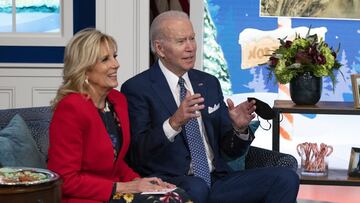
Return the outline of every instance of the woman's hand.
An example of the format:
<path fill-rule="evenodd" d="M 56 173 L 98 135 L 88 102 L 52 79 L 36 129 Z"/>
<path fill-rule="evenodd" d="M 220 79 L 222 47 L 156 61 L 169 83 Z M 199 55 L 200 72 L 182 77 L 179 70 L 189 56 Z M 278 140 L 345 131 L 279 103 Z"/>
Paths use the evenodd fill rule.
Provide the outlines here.
<path fill-rule="evenodd" d="M 119 193 L 134 193 L 147 192 L 160 191 L 162 190 L 176 188 L 176 186 L 172 184 L 163 181 L 159 178 L 153 177 L 149 178 L 144 178 L 134 179 L 133 181 L 127 182 L 117 182 L 116 185 L 116 192 Z"/>

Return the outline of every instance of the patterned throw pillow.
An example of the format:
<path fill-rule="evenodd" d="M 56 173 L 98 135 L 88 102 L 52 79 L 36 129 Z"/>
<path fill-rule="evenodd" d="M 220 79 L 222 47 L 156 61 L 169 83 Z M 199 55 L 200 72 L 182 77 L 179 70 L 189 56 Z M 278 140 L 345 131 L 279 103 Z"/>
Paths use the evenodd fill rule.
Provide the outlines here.
<path fill-rule="evenodd" d="M 46 168 L 45 157 L 40 153 L 28 127 L 25 122 L 21 116 L 17 114 L 14 116 L 6 127 L 0 131 L 0 164 L 4 167 L 25 167 Z"/>

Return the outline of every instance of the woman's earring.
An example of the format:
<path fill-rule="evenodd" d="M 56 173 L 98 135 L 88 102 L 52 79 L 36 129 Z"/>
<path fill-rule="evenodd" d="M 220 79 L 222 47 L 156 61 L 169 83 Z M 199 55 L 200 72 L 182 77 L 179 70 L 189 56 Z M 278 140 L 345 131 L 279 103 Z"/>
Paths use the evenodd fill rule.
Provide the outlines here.
<path fill-rule="evenodd" d="M 88 77 L 87 79 L 86 77 L 85 82 L 88 86 L 89 84 Z"/>

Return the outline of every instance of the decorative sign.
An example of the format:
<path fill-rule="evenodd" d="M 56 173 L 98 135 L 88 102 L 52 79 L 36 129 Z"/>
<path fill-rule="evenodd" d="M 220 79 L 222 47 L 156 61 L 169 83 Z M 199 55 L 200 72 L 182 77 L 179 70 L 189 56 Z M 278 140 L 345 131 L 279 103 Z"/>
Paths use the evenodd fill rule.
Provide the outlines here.
<path fill-rule="evenodd" d="M 309 32 L 309 27 L 298 27 L 293 29 L 283 28 L 279 28 L 275 30 L 271 31 L 264 31 L 256 29 L 247 28 L 242 31 L 239 36 L 239 44 L 241 47 L 241 60 L 242 58 L 241 68 L 245 69 L 257 66 L 266 62 L 273 50 L 277 49 L 279 46 L 279 38 L 283 39 L 285 38 L 290 40 L 294 39 L 296 35 L 303 37 Z M 310 35 L 316 33 L 317 35 L 325 40 L 325 35 L 327 30 L 324 26 L 319 28 L 314 28 L 310 29 Z"/>

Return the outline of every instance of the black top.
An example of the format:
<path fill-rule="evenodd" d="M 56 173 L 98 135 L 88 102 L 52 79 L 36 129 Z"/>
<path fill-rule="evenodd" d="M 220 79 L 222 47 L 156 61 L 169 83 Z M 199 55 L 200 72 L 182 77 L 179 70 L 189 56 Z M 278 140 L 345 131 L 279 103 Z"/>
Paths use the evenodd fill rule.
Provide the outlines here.
<path fill-rule="evenodd" d="M 113 108 L 113 105 L 107 101 L 106 102 L 105 109 L 98 109 L 99 114 L 101 118 L 112 142 L 115 157 L 114 161 L 117 159 L 118 153 L 122 145 L 122 132 L 120 123 L 118 118 Z"/>

